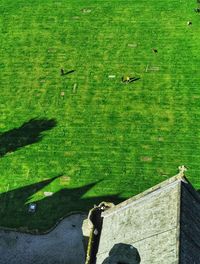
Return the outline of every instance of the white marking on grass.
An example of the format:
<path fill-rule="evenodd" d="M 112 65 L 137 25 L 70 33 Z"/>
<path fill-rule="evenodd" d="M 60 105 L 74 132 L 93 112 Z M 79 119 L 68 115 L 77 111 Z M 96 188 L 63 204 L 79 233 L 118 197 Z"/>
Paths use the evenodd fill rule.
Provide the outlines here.
<path fill-rule="evenodd" d="M 44 192 L 44 196 L 49 197 L 47 196 L 52 196 L 53 194 L 53 192 Z"/>
<path fill-rule="evenodd" d="M 77 86 L 78 86 L 76 82 L 73 86 L 73 91 L 72 89 L 73 93 L 75 93 L 77 92 Z"/>
<path fill-rule="evenodd" d="M 147 65 L 145 71 L 145 72 L 152 71 L 159 71 L 160 69 L 160 67 L 156 66 L 149 67 L 149 65 Z"/>
<path fill-rule="evenodd" d="M 127 45 L 129 46 L 127 47 L 136 48 L 137 46 L 137 44 L 135 43 L 131 43 Z"/>
<path fill-rule="evenodd" d="M 83 13 L 89 13 L 93 10 L 85 8 L 81 10 Z"/>
<path fill-rule="evenodd" d="M 115 78 L 117 76 L 113 75 L 109 75 L 108 78 Z"/>
<path fill-rule="evenodd" d="M 151 71 L 159 71 L 160 67 L 152 67 L 148 69 Z"/>

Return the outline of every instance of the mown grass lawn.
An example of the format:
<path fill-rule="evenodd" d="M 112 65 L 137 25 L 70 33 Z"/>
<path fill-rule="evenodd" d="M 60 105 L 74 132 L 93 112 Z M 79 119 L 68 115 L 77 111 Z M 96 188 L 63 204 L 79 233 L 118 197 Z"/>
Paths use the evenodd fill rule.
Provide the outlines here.
<path fill-rule="evenodd" d="M 200 113 L 200 92 L 199 85 L 200 57 L 199 53 L 200 37 L 200 16 L 193 11 L 197 6 L 196 1 L 178 1 L 170 0 L 162 1 L 148 0 L 132 1 L 112 0 L 108 1 L 72 0 L 28 0 L 1 0 L 0 7 L 0 83 L 0 150 L 2 154 L 0 160 L 0 226 L 37 228 L 43 230 L 48 228 L 61 217 L 72 211 L 86 211 L 102 199 L 118 202 L 136 194 L 168 178 L 176 173 L 179 165 L 183 164 L 189 167 L 187 175 L 196 188 L 200 188 Z M 33 119 L 43 122 L 54 119 L 55 125 L 48 129 L 37 127 L 39 132 L 37 140 L 30 140 L 34 126 Z M 39 200 L 36 215 L 28 215 L 27 210 L 27 202 Z M 140 77 L 138 81 L 127 85 L 121 83 L 121 77 L 126 75 Z M 75 72 L 60 76 L 60 68 Z M 56 193 L 50 197 L 44 197 L 44 191 Z M 24 123 L 31 125 L 27 131 L 23 126 Z M 187 21 L 192 21 L 192 25 L 187 27 Z M 47 180 L 60 175 L 51 182 Z M 152 48 L 156 48 L 158 53 L 152 52 Z M 10 139 L 13 146 L 8 147 Z M 115 74 L 115 78 L 108 77 Z"/>

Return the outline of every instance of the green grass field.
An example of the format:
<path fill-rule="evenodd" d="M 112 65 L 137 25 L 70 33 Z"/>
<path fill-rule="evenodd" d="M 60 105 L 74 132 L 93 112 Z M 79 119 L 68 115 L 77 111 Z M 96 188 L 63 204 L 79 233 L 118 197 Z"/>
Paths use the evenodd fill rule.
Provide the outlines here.
<path fill-rule="evenodd" d="M 49 228 L 61 217 L 72 211 L 86 211 L 96 203 L 105 200 L 118 202 L 134 195 L 176 174 L 178 165 L 184 164 L 190 168 L 186 175 L 196 188 L 200 188 L 200 111 L 200 92 L 199 85 L 200 57 L 199 53 L 200 37 L 200 16 L 193 10 L 198 6 L 195 1 L 180 1 L 168 0 L 164 1 L 148 0 L 133 1 L 111 0 L 98 1 L 86 0 L 28 0 L 1 0 L 0 5 L 0 84 L 0 172 L 0 226 L 45 230 Z M 38 209 L 35 215 L 27 214 L 27 204 L 31 201 L 38 201 Z M 126 75 L 140 77 L 140 80 L 130 84 L 121 84 L 121 77 Z M 60 68 L 75 72 L 60 76 Z M 55 192 L 53 196 L 45 197 L 43 192 Z M 159 53 L 153 53 L 151 48 L 156 48 Z M 192 25 L 188 26 L 186 21 L 192 21 Z M 115 74 L 115 78 L 108 77 Z"/>

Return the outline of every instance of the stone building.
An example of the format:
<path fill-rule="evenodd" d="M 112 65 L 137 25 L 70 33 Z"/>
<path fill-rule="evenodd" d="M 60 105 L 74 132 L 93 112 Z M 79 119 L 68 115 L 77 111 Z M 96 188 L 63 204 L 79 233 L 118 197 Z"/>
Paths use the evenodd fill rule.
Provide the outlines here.
<path fill-rule="evenodd" d="M 138 263 L 145 264 L 200 264 L 200 196 L 191 185 L 184 175 L 184 167 L 181 167 L 179 174 L 151 188 L 146 191 L 102 212 L 101 216 L 102 220 L 101 230 L 99 230 L 98 250 L 94 251 L 92 245 L 89 249 L 88 256 L 95 251 L 95 261 L 86 263 L 96 264 L 109 263 L 115 264 L 119 263 L 128 264 L 134 264 Z M 136 257 L 129 257 L 125 259 L 124 256 L 132 253 L 124 253 L 128 249 L 115 250 L 121 245 L 123 246 L 127 245 L 130 249 L 136 253 Z M 92 236 L 95 240 L 95 235 Z"/>

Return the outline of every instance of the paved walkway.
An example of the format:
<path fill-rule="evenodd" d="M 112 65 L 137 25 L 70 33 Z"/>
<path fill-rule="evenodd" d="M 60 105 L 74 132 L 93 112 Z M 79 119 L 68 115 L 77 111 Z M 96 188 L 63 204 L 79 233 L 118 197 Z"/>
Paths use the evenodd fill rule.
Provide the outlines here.
<path fill-rule="evenodd" d="M 62 221 L 54 230 L 49 233 L 45 235 L 33 235 L 15 232 L 13 231 L 6 231 L 0 230 L 0 263 L 3 264 L 84 264 L 85 255 L 83 241 L 82 229 L 81 229 L 83 221 L 86 217 L 82 215 L 71 215 Z"/>

